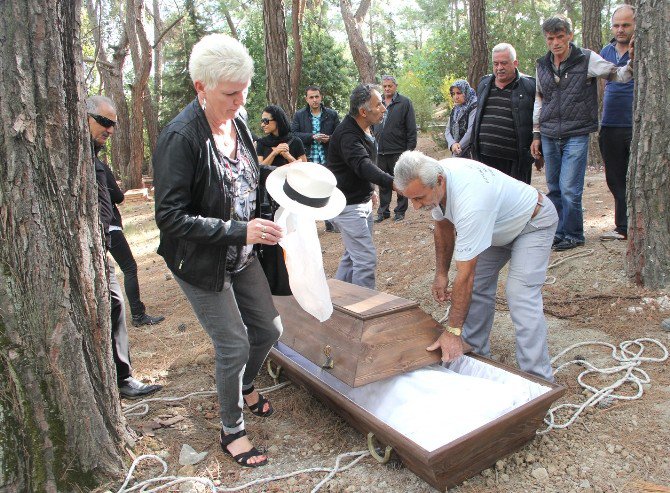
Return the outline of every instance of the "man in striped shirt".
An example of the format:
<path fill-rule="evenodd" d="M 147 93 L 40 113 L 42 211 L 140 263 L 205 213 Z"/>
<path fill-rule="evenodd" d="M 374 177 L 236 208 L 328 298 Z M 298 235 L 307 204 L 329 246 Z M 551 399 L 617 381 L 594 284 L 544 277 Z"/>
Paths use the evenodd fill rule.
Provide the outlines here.
<path fill-rule="evenodd" d="M 519 73 L 515 48 L 506 42 L 495 46 L 492 51 L 493 73 L 482 78 L 477 89 L 478 104 L 473 131 L 473 158 L 489 166 L 526 183 L 530 183 L 533 158 L 529 152 L 533 137 L 532 128 L 533 107 L 535 95 L 535 79 Z"/>

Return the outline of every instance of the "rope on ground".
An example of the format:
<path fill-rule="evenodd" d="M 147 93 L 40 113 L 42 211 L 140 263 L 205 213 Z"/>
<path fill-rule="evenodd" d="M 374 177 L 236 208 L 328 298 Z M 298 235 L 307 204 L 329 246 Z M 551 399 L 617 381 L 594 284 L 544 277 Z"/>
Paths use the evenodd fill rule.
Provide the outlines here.
<path fill-rule="evenodd" d="M 126 417 L 131 416 L 145 416 L 149 411 L 149 402 L 175 402 L 195 397 L 216 395 L 217 391 L 213 390 L 211 391 L 199 391 L 190 393 L 183 396 L 171 397 L 156 397 L 148 398 L 133 404 L 128 405 L 123 408 L 123 413 Z M 276 385 L 258 390 L 261 393 L 266 394 L 290 385 L 290 382 L 284 382 Z"/>
<path fill-rule="evenodd" d="M 547 266 L 547 271 L 569 260 L 573 260 L 576 258 L 584 257 L 592 255 L 596 251 L 593 249 L 587 249 L 582 251 L 574 252 L 559 259 Z M 550 285 L 555 284 L 557 280 L 557 276 L 547 276 L 544 285 Z"/>
<path fill-rule="evenodd" d="M 166 476 L 168 467 L 165 461 L 157 455 L 141 455 L 134 460 L 123 484 L 117 493 L 130 493 L 134 491 L 140 491 L 144 493 L 149 493 L 167 489 L 180 483 L 195 482 L 205 485 L 214 493 L 221 492 L 233 492 L 243 490 L 258 485 L 289 478 L 296 475 L 323 472 L 329 473 L 311 490 L 311 493 L 317 492 L 338 473 L 348 470 L 370 454 L 367 450 L 343 453 L 337 456 L 334 468 L 318 467 L 300 470 L 281 475 L 264 477 L 235 487 L 216 487 L 211 479 L 202 477 L 188 477 Z M 133 478 L 133 474 L 139 463 L 148 460 L 156 460 L 162 465 L 163 471 L 159 476 L 140 481 L 129 488 L 126 488 Z M 341 465 L 342 460 L 350 457 L 356 457 L 346 465 Z M 151 486 L 157 486 L 152 489 L 146 489 Z"/>
<path fill-rule="evenodd" d="M 622 342 L 617 347 L 612 344 L 596 341 L 587 341 L 572 345 L 562 351 L 551 360 L 552 365 L 560 358 L 574 349 L 587 346 L 604 346 L 611 349 L 611 357 L 620 364 L 606 368 L 599 368 L 584 359 L 574 359 L 564 363 L 557 367 L 554 374 L 572 364 L 587 367 L 578 375 L 577 380 L 581 387 L 593 394 L 581 404 L 564 403 L 549 409 L 544 421 L 548 428 L 537 432 L 539 435 L 547 433 L 553 429 L 563 429 L 572 424 L 587 407 L 592 407 L 603 401 L 609 405 L 618 400 L 635 400 L 641 398 L 644 392 L 643 384 L 648 384 L 651 380 L 649 376 L 640 366 L 645 362 L 662 362 L 668 359 L 668 350 L 660 341 L 649 338 L 641 338 Z M 593 373 L 605 375 L 623 374 L 620 378 L 610 385 L 600 388 L 588 384 L 583 380 Z M 654 344 L 664 353 L 662 357 L 648 357 L 642 355 L 647 348 L 644 344 Z M 635 395 L 623 395 L 614 392 L 627 383 L 631 384 L 638 389 Z M 558 423 L 556 413 L 564 409 L 572 409 L 572 414 L 564 423 Z"/>

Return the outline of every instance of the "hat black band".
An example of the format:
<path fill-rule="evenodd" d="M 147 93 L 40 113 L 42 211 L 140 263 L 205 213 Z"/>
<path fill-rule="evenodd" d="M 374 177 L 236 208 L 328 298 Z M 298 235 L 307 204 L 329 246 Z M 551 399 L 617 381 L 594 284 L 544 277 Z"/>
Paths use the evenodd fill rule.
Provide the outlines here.
<path fill-rule="evenodd" d="M 298 192 L 289 185 L 288 181 L 284 181 L 283 190 L 287 197 L 303 205 L 318 208 L 325 207 L 328 203 L 331 197 L 315 198 L 308 197 Z"/>

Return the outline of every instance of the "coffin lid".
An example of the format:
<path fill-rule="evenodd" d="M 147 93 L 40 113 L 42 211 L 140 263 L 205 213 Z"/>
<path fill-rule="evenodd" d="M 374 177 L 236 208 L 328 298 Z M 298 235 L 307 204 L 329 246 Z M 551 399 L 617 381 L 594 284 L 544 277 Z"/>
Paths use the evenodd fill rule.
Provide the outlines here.
<path fill-rule="evenodd" d="M 330 279 L 328 282 L 329 287 L 334 309 L 348 314 L 360 320 L 365 320 L 417 307 L 418 302 L 408 300 L 386 293 L 379 292 L 363 287 Z"/>

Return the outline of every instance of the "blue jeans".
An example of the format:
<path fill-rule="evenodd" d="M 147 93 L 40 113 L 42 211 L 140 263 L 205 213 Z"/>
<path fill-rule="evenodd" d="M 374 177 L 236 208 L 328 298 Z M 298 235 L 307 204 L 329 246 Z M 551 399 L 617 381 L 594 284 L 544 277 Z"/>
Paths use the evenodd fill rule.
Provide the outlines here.
<path fill-rule="evenodd" d="M 339 230 L 344 244 L 344 252 L 336 273 L 335 278 L 342 281 L 369 288 L 375 290 L 377 260 L 376 251 L 372 236 L 373 228 L 372 201 L 365 202 L 367 203 L 347 205 L 339 215 L 331 220 Z"/>
<path fill-rule="evenodd" d="M 565 138 L 553 138 L 542 136 L 542 151 L 545 161 L 545 169 L 548 192 L 547 197 L 551 200 L 557 211 L 559 219 L 556 235 L 558 238 L 584 242 L 583 214 L 582 209 L 582 198 L 589 143 L 589 135 L 582 135 Z"/>

